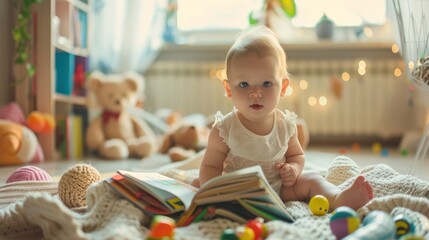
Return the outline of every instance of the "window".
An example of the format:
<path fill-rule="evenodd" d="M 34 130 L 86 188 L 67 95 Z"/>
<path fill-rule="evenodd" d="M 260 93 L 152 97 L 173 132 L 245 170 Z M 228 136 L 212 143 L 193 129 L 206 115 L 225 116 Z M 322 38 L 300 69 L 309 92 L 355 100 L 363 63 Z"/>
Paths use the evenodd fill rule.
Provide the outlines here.
<path fill-rule="evenodd" d="M 262 9 L 263 0 L 178 0 L 177 25 L 179 31 L 203 31 L 244 29 L 249 25 L 248 21 L 250 12 Z M 295 0 L 297 8 L 297 15 L 291 20 L 294 27 L 314 27 L 317 23 L 324 13 L 335 22 L 336 26 L 359 26 L 363 24 L 370 25 L 383 25 L 386 21 L 386 0 L 381 0 Z"/>
<path fill-rule="evenodd" d="M 263 0 L 178 0 L 177 21 L 177 27 L 179 31 L 223 30 L 232 30 L 243 29 L 249 26 L 248 21 L 249 14 L 252 10 L 260 8 L 262 5 Z"/>
<path fill-rule="evenodd" d="M 348 27 L 359 26 L 363 24 L 372 25 L 383 25 L 386 21 L 386 4 L 385 0 L 358 0 L 360 1 L 352 0 L 295 0 L 297 7 L 297 15 L 292 20 L 292 24 L 297 27 L 314 27 L 317 23 L 324 13 L 331 19 L 334 21 L 337 26 L 343 27 L 347 26 Z"/>

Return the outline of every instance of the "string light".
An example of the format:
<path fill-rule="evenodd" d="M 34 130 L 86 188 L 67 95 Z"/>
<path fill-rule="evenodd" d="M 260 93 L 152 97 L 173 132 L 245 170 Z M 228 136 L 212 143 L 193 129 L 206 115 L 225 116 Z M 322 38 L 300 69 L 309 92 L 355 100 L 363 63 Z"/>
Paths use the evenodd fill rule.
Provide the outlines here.
<path fill-rule="evenodd" d="M 303 90 L 307 89 L 308 87 L 308 82 L 305 80 L 301 80 L 299 83 L 300 88 Z"/>
<path fill-rule="evenodd" d="M 373 36 L 373 31 L 372 29 L 368 27 L 364 27 L 363 31 L 366 37 L 367 36 L 368 38 L 372 38 Z"/>
<path fill-rule="evenodd" d="M 315 106 L 317 103 L 317 99 L 313 96 L 312 96 L 308 98 L 308 104 L 311 106 Z"/>
<path fill-rule="evenodd" d="M 348 72 L 344 72 L 343 71 L 342 76 L 343 81 L 349 81 L 350 79 L 350 74 Z"/>
<path fill-rule="evenodd" d="M 394 69 L 394 76 L 399 77 L 403 74 L 402 73 L 400 69 L 400 67 L 399 69 L 398 67 Z"/>
<path fill-rule="evenodd" d="M 215 69 L 211 69 L 209 73 L 210 78 L 212 79 L 216 79 L 217 78 L 216 73 L 217 75 L 217 70 Z"/>
<path fill-rule="evenodd" d="M 327 98 L 325 96 L 321 96 L 320 98 L 319 96 L 319 104 L 322 106 L 326 106 L 327 104 Z"/>
<path fill-rule="evenodd" d="M 365 75 L 366 71 L 366 67 L 367 65 L 365 61 L 364 60 L 360 60 L 358 64 L 359 68 L 358 66 L 358 72 L 360 76 L 361 74 L 361 76 Z"/>
<path fill-rule="evenodd" d="M 399 51 L 399 46 L 397 44 L 393 44 L 391 48 L 392 52 L 394 53 L 398 53 Z"/>
<path fill-rule="evenodd" d="M 410 70 L 414 69 L 414 62 L 410 61 L 408 64 L 408 66 Z"/>
<path fill-rule="evenodd" d="M 226 79 L 226 69 L 224 68 L 222 69 L 214 69 L 210 71 L 210 75 L 211 77 L 213 73 L 217 79 L 222 81 Z"/>

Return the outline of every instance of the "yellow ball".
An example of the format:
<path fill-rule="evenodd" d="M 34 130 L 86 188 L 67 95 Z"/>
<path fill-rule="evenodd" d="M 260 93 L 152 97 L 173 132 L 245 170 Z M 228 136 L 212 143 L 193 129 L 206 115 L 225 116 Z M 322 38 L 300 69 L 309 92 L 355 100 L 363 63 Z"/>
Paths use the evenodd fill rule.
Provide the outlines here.
<path fill-rule="evenodd" d="M 376 142 L 372 144 L 372 151 L 377 154 L 378 154 L 380 153 L 382 149 L 382 145 L 378 142 Z"/>
<path fill-rule="evenodd" d="M 313 214 L 317 216 L 321 216 L 325 215 L 328 211 L 329 209 L 329 202 L 327 198 L 321 195 L 314 195 L 316 196 L 312 197 L 309 203 L 309 207 Z"/>
<path fill-rule="evenodd" d="M 255 234 L 252 228 L 246 227 L 239 227 L 237 230 L 237 234 L 239 238 L 239 240 L 251 240 L 255 239 Z"/>

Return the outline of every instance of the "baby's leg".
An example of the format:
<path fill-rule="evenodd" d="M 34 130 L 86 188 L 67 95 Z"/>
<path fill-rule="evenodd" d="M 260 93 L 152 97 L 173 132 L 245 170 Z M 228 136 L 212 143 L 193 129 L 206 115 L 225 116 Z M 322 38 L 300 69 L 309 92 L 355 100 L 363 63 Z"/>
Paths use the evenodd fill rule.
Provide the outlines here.
<path fill-rule="evenodd" d="M 341 206 L 347 206 L 352 208 L 356 210 L 364 205 L 368 202 L 373 198 L 373 190 L 371 184 L 364 178 L 365 177 L 361 175 L 356 178 L 352 184 L 345 189 L 340 192 L 335 198 L 334 208 Z"/>
<path fill-rule="evenodd" d="M 322 176 L 318 173 L 314 172 L 307 172 L 301 174 L 298 178 L 294 186 L 290 187 L 282 186 L 280 194 L 283 201 L 291 201 L 295 200 L 308 202 L 314 195 L 322 195 L 326 197 L 330 204 L 330 211 L 340 206 L 347 206 L 356 209 L 360 208 L 373 198 L 372 186 L 368 183 L 362 175 L 356 178 L 352 185 L 343 190 L 340 189 L 335 185 L 329 182 Z"/>

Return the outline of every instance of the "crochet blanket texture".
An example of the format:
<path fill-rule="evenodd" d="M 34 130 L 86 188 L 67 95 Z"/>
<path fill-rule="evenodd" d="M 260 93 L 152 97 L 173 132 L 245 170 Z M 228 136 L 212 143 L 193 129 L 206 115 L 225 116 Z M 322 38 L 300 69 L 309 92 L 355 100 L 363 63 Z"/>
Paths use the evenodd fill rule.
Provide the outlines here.
<path fill-rule="evenodd" d="M 79 213 L 66 207 L 55 194 L 57 182 L 26 182 L 28 183 L 8 184 L 0 187 L 0 239 L 145 239 L 149 229 L 143 226 L 147 220 L 143 213 L 126 200 L 120 198 L 116 195 L 102 182 L 95 183 L 87 190 L 87 209 L 83 213 Z M 422 180 L 410 175 L 399 174 L 387 165 L 379 164 L 366 167 L 361 169 L 349 158 L 342 156 L 334 160 L 326 173 L 326 178 L 331 182 L 344 188 L 351 184 L 355 176 L 362 174 L 372 183 L 375 198 L 357 211 L 361 217 L 373 210 L 380 210 L 394 215 L 402 213 L 410 217 L 416 226 L 415 233 L 429 240 L 429 182 Z M 336 239 L 329 228 L 329 216 L 313 216 L 309 210 L 308 203 L 294 201 L 285 203 L 293 216 L 297 219 L 294 223 L 290 224 L 279 221 L 273 221 L 266 223 L 269 231 L 268 239 Z M 219 218 L 210 221 L 194 223 L 187 227 L 177 228 L 175 232 L 175 239 L 219 239 L 225 228 L 235 228 L 241 225 L 229 220 Z M 196 171 L 190 170 L 171 170 L 163 174 L 184 181 L 188 181 L 194 177 Z"/>

